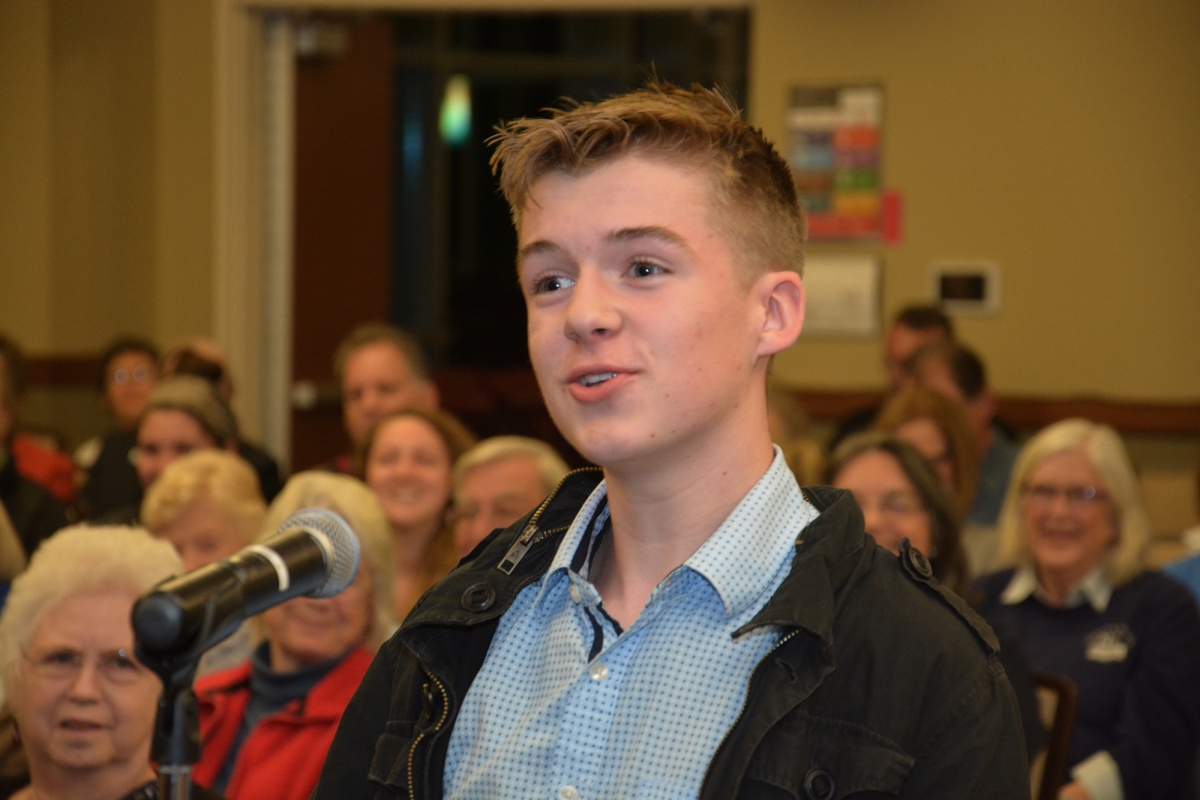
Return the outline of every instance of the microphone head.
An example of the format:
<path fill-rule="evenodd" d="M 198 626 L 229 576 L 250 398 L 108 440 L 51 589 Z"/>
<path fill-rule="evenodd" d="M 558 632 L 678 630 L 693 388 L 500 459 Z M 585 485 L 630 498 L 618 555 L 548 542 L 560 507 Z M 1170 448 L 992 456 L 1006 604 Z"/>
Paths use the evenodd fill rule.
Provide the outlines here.
<path fill-rule="evenodd" d="M 325 581 L 305 595 L 314 598 L 327 598 L 339 594 L 353 581 L 358 569 L 360 558 L 360 543 L 347 522 L 339 515 L 329 510 L 318 508 L 306 508 L 297 511 L 287 517 L 276 531 L 276 535 L 299 528 L 303 529 L 319 542 L 325 551 L 328 566 Z"/>

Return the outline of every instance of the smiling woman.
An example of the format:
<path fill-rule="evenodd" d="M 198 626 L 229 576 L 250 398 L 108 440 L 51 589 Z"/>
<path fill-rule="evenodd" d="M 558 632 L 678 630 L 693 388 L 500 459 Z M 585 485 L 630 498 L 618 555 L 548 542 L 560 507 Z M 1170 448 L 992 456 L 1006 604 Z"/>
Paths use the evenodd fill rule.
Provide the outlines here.
<path fill-rule="evenodd" d="M 203 751 L 194 773 L 196 782 L 235 800 L 305 800 L 315 785 L 325 754 L 346 705 L 369 665 L 373 652 L 395 627 L 391 613 L 393 561 L 391 543 L 382 509 L 370 491 L 355 478 L 323 472 L 302 472 L 292 477 L 270 507 L 259 539 L 269 537 L 290 514 L 302 508 L 321 508 L 342 515 L 360 541 L 362 558 L 356 578 L 341 594 L 326 599 L 296 598 L 266 611 L 261 618 L 266 639 L 242 665 L 210 675 L 196 683 Z"/>
<path fill-rule="evenodd" d="M 986 598 L 980 610 L 986 618 L 999 620 L 1017 636 L 1035 670 L 1065 675 L 1078 685 L 1079 709 L 1069 753 L 1071 780 L 1060 796 L 1070 798 L 1123 797 L 1128 800 L 1190 797 L 1188 784 L 1200 735 L 1200 617 L 1188 591 L 1160 573 L 1147 571 L 1144 558 L 1149 539 L 1149 525 L 1129 458 L 1118 435 L 1109 427 L 1074 418 L 1051 425 L 1029 441 L 1016 462 L 1000 519 L 1002 555 L 1014 568 L 983 577 L 979 584 Z"/>
<path fill-rule="evenodd" d="M 13 743 L 21 748 L 29 769 L 26 775 L 5 771 L 5 795 L 27 780 L 29 785 L 12 795 L 17 798 L 66 797 L 105 799 L 144 797 L 157 780 L 149 756 L 160 682 L 133 657 L 134 638 L 129 621 L 134 600 L 157 582 L 181 571 L 180 561 L 172 547 L 137 529 L 121 527 L 76 527 L 63 530 L 46 541 L 34 554 L 29 569 L 15 580 L 0 623 L 0 672 L 12 717 Z M 9 768 L 18 761 L 8 752 L 4 764 Z M 212 796 L 198 791 L 196 798 Z"/>
<path fill-rule="evenodd" d="M 452 469 L 455 461 L 475 443 L 475 438 L 458 419 L 445 411 L 409 408 L 387 415 L 373 427 L 359 456 L 359 472 L 382 504 L 391 532 L 396 561 L 395 584 L 395 610 L 397 619 L 403 619 L 425 590 L 448 572 L 458 561 L 448 514 L 452 497 Z"/>

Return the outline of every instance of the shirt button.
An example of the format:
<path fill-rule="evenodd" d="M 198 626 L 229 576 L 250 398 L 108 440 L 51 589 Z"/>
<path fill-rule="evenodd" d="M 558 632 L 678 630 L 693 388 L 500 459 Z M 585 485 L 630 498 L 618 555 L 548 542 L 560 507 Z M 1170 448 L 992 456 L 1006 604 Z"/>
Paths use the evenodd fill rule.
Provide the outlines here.
<path fill-rule="evenodd" d="M 603 662 L 597 662 L 590 665 L 588 672 L 592 679 L 598 682 L 604 681 L 608 674 L 608 670 L 606 666 Z"/>
<path fill-rule="evenodd" d="M 559 793 L 560 800 L 578 800 L 579 794 L 578 790 L 573 786 L 569 785 L 562 788 Z"/>
<path fill-rule="evenodd" d="M 580 590 L 575 584 L 571 584 L 568 590 L 569 598 L 576 604 L 581 603 L 582 596 Z"/>

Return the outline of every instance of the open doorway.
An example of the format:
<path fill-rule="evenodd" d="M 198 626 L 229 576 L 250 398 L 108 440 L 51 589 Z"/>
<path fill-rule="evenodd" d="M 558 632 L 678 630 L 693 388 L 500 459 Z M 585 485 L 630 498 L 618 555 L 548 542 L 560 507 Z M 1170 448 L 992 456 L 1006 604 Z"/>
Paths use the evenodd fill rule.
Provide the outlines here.
<path fill-rule="evenodd" d="M 745 105 L 749 12 L 740 9 L 645 12 L 470 13 L 461 12 L 380 14 L 358 19 L 313 18 L 300 23 L 301 54 L 297 63 L 294 378 L 328 387 L 309 408 L 293 412 L 292 459 L 297 469 L 315 464 L 346 448 L 329 362 L 338 341 L 358 322 L 384 318 L 415 333 L 427 349 L 446 404 L 480 434 L 519 433 L 547 439 L 571 455 L 544 411 L 527 361 L 524 308 L 514 273 L 515 232 L 488 166 L 487 138 L 498 121 L 538 114 L 566 98 L 597 100 L 642 84 L 651 73 L 677 84 L 721 85 Z"/>

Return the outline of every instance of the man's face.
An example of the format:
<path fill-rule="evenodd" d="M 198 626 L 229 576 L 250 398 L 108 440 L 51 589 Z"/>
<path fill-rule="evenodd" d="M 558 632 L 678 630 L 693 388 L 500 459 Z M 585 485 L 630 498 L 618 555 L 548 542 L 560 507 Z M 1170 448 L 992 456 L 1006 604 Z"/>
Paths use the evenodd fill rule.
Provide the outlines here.
<path fill-rule="evenodd" d="M 885 359 L 885 368 L 889 389 L 893 393 L 899 389 L 904 381 L 905 375 L 904 368 L 909 359 L 922 347 L 946 339 L 946 332 L 939 328 L 916 329 L 897 324 L 892 326 L 887 337 Z"/>
<path fill-rule="evenodd" d="M 139 426 L 137 432 L 137 453 L 136 470 L 143 488 L 148 488 L 172 461 L 195 450 L 218 447 L 217 443 L 194 417 L 181 410 L 159 408 L 146 413 Z"/>
<path fill-rule="evenodd" d="M 157 364 L 151 356 L 141 351 L 130 350 L 118 354 L 111 359 L 105 375 L 105 398 L 119 426 L 127 430 L 135 425 L 150 394 L 154 388 L 158 375 Z"/>
<path fill-rule="evenodd" d="M 391 342 L 374 342 L 353 351 L 345 363 L 342 388 L 344 420 L 347 433 L 353 444 L 357 447 L 363 444 L 374 425 L 387 414 L 409 407 L 429 409 L 436 407 L 436 397 L 429 382 L 419 379 L 413 372 L 403 353 Z"/>
<path fill-rule="evenodd" d="M 486 462 L 466 472 L 455 499 L 455 546 L 460 555 L 466 555 L 494 529 L 506 527 L 537 507 L 549 491 L 543 481 L 535 457 L 519 455 Z"/>
<path fill-rule="evenodd" d="M 585 457 L 603 466 L 658 463 L 657 457 L 684 458 L 697 454 L 713 436 L 735 437 L 754 413 L 753 395 L 763 392 L 759 335 L 762 327 L 761 278 L 747 290 L 727 240 L 710 221 L 708 181 L 702 172 L 635 155 L 625 156 L 578 176 L 550 173 L 534 184 L 519 230 L 519 276 L 527 305 L 530 354 L 547 407 L 562 433 Z"/>

